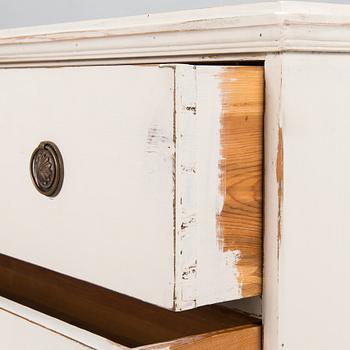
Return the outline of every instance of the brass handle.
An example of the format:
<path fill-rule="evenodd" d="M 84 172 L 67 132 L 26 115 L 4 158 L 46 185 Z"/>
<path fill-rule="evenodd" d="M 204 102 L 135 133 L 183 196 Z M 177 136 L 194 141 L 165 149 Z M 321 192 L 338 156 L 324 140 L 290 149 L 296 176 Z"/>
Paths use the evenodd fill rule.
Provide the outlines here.
<path fill-rule="evenodd" d="M 60 191 L 63 183 L 64 171 L 62 156 L 57 146 L 53 142 L 47 141 L 42 141 L 34 151 L 30 160 L 30 171 L 32 180 L 37 190 L 44 195 L 51 197 L 56 196 Z"/>

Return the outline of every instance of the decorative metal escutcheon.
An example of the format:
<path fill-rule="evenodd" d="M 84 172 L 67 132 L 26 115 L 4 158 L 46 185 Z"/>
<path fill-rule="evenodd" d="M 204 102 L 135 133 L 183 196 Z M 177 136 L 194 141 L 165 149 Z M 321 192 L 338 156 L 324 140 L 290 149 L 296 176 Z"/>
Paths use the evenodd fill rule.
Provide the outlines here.
<path fill-rule="evenodd" d="M 60 191 L 63 183 L 64 171 L 62 156 L 57 146 L 53 142 L 47 141 L 42 141 L 34 151 L 31 157 L 30 164 L 30 169 L 32 180 L 37 190 L 44 195 L 51 197 L 56 196 Z"/>

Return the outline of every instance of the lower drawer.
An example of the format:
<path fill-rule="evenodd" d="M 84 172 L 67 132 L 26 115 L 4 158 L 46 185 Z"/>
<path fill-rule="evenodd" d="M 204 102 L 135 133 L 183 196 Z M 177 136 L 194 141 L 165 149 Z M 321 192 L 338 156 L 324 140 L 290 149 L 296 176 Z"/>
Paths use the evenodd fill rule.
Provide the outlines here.
<path fill-rule="evenodd" d="M 190 350 L 261 350 L 261 328 L 260 321 L 224 307 L 215 305 L 206 306 L 182 312 L 173 312 L 106 289 L 60 274 L 10 258 L 0 257 L 0 294 L 15 301 L 0 297 L 0 348 L 12 350 L 35 349 L 93 349 L 97 350 L 136 349 Z"/>
<path fill-rule="evenodd" d="M 130 334 L 126 337 L 120 333 L 121 343 L 116 343 L 84 330 L 8 300 L 0 297 L 0 316 L 1 338 L 0 342 L 1 348 L 11 350 L 19 350 L 28 349 L 45 350 L 49 348 L 53 350 L 72 350 L 87 349 L 104 350 L 133 349 L 186 350 L 217 350 L 221 349 L 230 350 L 256 350 L 261 349 L 260 342 L 260 326 L 254 323 L 238 321 L 237 315 L 230 311 L 217 310 L 201 311 L 195 319 L 191 320 L 191 316 L 183 315 L 181 324 L 175 320 L 174 324 L 166 320 L 156 327 L 158 315 L 154 314 L 148 321 L 154 327 L 151 333 L 142 318 L 138 323 L 140 315 L 134 314 L 120 321 L 126 324 L 130 323 Z M 158 343 L 148 344 L 152 340 L 159 341 L 169 333 L 173 333 L 180 337 L 176 339 Z M 224 314 L 227 319 L 231 319 L 231 327 L 220 329 L 220 320 Z M 204 331 L 210 323 L 215 321 L 218 323 L 210 325 L 217 331 L 206 332 Z M 192 327 L 196 329 L 193 335 L 186 335 Z M 203 328 L 203 332 L 198 332 L 201 325 Z M 186 336 L 181 338 L 181 332 Z"/>

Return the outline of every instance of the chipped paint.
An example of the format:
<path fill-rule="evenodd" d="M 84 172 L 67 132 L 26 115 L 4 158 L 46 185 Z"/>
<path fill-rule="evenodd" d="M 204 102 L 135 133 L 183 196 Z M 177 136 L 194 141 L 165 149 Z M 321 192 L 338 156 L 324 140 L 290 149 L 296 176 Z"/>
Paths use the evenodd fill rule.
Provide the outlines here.
<path fill-rule="evenodd" d="M 154 153 L 163 156 L 165 161 L 168 161 L 170 155 L 172 155 L 174 151 L 174 147 L 173 140 L 168 136 L 168 132 L 162 129 L 162 127 L 154 123 L 150 125 L 147 133 L 146 142 L 146 153 Z"/>
<path fill-rule="evenodd" d="M 194 133 L 196 129 L 197 118 L 195 113 L 196 109 L 196 67 L 190 66 L 176 65 L 175 70 L 176 102 L 175 100 L 176 116 L 176 172 L 175 195 L 176 208 L 175 221 L 175 309 L 178 310 L 183 308 L 182 304 L 186 303 L 188 309 L 196 306 L 196 295 L 195 288 L 197 264 L 196 255 L 194 252 L 198 233 L 197 228 L 197 221 L 196 198 L 193 191 L 196 187 L 197 170 L 197 166 L 195 157 L 196 153 L 196 149 L 193 145 L 193 141 L 195 137 Z"/>
<path fill-rule="evenodd" d="M 176 189 L 176 278 L 175 287 L 176 301 L 175 310 L 183 310 L 219 301 L 236 299 L 241 297 L 241 287 L 237 265 L 240 260 L 241 255 L 240 251 L 230 251 L 224 252 L 223 247 L 218 240 L 217 235 L 220 228 L 217 223 L 217 215 L 221 213 L 224 204 L 225 188 L 221 170 L 222 156 L 220 139 L 222 107 L 221 81 L 222 67 L 199 67 L 180 65 L 176 65 L 175 71 L 176 81 Z"/>
<path fill-rule="evenodd" d="M 177 114 L 176 97 L 177 96 L 176 91 L 176 73 L 175 66 L 169 66 L 173 71 L 173 98 L 172 133 L 174 149 L 173 156 L 172 166 L 173 188 L 173 197 L 172 201 L 173 211 L 173 226 L 172 230 L 173 236 L 173 271 L 174 275 L 173 288 L 173 305 L 172 307 L 175 311 L 176 307 L 177 294 L 176 291 L 176 278 L 177 274 L 176 255 L 176 216 L 177 196 L 176 187 L 177 189 L 176 180 L 177 182 L 176 169 L 177 160 L 176 145 L 177 141 L 176 128 L 176 118 Z"/>
<path fill-rule="evenodd" d="M 186 110 L 189 111 L 190 111 L 194 114 L 192 115 L 196 115 L 197 111 L 197 110 L 196 106 L 186 106 Z"/>
<path fill-rule="evenodd" d="M 279 254 L 280 243 L 281 245 L 282 233 L 282 216 L 283 194 L 283 169 L 284 165 L 283 160 L 283 132 L 281 127 L 279 127 L 278 132 L 278 147 L 277 151 L 276 172 L 276 177 L 278 185 L 278 252 Z"/>

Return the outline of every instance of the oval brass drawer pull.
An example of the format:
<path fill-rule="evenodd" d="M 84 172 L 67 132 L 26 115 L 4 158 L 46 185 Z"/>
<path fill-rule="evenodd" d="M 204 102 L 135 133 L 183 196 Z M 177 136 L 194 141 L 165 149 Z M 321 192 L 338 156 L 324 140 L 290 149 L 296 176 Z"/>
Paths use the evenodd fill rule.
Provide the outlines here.
<path fill-rule="evenodd" d="M 63 160 L 60 152 L 57 146 L 53 142 L 47 141 L 42 141 L 34 151 L 31 157 L 30 164 L 30 169 L 32 180 L 37 190 L 44 195 L 51 197 L 55 196 L 60 192 L 63 182 L 64 173 Z"/>

